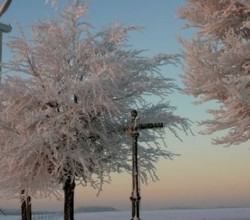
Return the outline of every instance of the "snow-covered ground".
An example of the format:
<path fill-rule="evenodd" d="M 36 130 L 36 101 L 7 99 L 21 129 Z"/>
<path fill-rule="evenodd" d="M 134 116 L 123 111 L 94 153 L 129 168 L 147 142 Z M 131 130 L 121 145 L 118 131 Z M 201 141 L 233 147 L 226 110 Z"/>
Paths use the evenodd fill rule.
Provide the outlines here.
<path fill-rule="evenodd" d="M 250 208 L 236 208 L 234 209 L 207 209 L 185 210 L 171 210 L 149 211 L 141 211 L 141 220 L 250 220 Z M 88 213 L 75 213 L 75 220 L 131 220 L 131 215 L 129 211 L 120 211 L 118 212 L 110 212 Z M 37 216 L 34 216 L 33 220 L 49 220 L 47 219 L 54 220 L 59 220 L 63 219 L 63 215 L 56 215 L 52 218 L 46 218 L 45 216 L 41 217 Z M 0 220 L 20 220 L 20 216 L 0 216 Z"/>
<path fill-rule="evenodd" d="M 140 216 L 142 220 L 250 220 L 250 207 L 245 209 L 211 209 L 189 210 L 171 210 L 149 211 L 142 211 Z M 121 212 L 117 212 L 97 213 L 93 213 L 75 214 L 75 220 L 130 220 L 131 216 L 130 212 L 126 211 Z"/>

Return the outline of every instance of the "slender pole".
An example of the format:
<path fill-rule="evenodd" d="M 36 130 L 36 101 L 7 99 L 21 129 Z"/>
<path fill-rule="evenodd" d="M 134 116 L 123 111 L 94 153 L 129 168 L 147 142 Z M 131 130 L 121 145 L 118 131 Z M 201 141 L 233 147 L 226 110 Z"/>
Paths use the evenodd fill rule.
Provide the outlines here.
<path fill-rule="evenodd" d="M 137 132 L 136 125 L 137 112 L 138 111 L 135 110 L 131 111 L 131 118 L 130 135 L 132 139 L 133 142 L 132 147 L 132 191 L 130 199 L 132 204 L 132 216 L 131 220 L 140 220 L 140 204 L 141 196 L 140 198 L 139 179 L 138 159 L 138 141 L 139 133 Z"/>

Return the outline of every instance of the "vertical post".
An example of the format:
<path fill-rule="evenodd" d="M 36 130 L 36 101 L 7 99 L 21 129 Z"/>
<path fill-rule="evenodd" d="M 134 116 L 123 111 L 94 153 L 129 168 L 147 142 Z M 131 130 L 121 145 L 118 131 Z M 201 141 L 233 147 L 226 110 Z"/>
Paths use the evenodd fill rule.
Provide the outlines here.
<path fill-rule="evenodd" d="M 132 110 L 131 113 L 131 117 L 130 134 L 133 143 L 132 144 L 132 191 L 130 199 L 131 199 L 132 207 L 132 216 L 131 220 L 140 220 L 140 212 L 139 214 L 140 208 L 140 202 L 141 196 L 140 198 L 139 179 L 138 159 L 138 139 L 139 133 L 137 132 L 136 123 L 137 114 L 138 114 L 136 110 Z"/>
<path fill-rule="evenodd" d="M 131 220 L 140 220 L 140 202 L 141 198 L 140 193 L 139 178 L 138 157 L 138 140 L 139 134 L 138 130 L 145 129 L 159 128 L 163 128 L 164 127 L 163 123 L 155 123 L 137 124 L 136 119 L 137 121 L 137 116 L 138 114 L 136 110 L 132 110 L 131 113 L 131 122 L 129 126 L 124 128 L 124 131 L 128 133 L 131 137 L 132 141 L 132 191 L 130 199 L 132 204 L 132 216 Z"/>

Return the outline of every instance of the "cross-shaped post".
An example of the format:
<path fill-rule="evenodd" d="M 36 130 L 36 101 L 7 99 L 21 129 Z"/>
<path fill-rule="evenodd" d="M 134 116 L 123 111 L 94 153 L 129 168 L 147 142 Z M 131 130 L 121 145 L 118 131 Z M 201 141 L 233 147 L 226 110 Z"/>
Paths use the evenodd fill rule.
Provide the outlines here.
<path fill-rule="evenodd" d="M 139 184 L 139 178 L 138 157 L 138 140 L 139 134 L 138 130 L 143 129 L 161 128 L 163 127 L 163 123 L 157 123 L 137 124 L 136 122 L 138 114 L 136 110 L 132 110 L 131 113 L 131 122 L 129 126 L 124 129 L 125 131 L 129 133 L 132 139 L 132 191 L 130 199 L 132 203 L 132 216 L 131 220 L 140 220 L 140 200 L 141 200 Z"/>

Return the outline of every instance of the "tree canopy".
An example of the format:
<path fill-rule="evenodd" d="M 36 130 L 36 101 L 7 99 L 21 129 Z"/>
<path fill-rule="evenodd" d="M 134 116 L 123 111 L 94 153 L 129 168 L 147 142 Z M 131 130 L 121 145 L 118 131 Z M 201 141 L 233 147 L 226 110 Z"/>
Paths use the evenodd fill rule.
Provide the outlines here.
<path fill-rule="evenodd" d="M 165 143 L 165 132 L 169 131 L 178 137 L 178 131 L 188 132 L 189 128 L 189 121 L 185 118 L 174 114 L 175 108 L 166 101 L 166 97 L 177 88 L 174 82 L 161 72 L 161 66 L 175 63 L 178 56 L 161 54 L 151 57 L 144 57 L 141 52 L 130 47 L 127 40 L 128 33 L 138 29 L 134 26 L 124 26 L 117 23 L 96 33 L 92 33 L 91 25 L 84 20 L 88 6 L 78 1 L 69 5 L 58 18 L 46 21 L 41 21 L 31 27 L 32 39 L 27 39 L 22 31 L 20 36 L 12 39 L 8 45 L 13 54 L 13 58 L 3 66 L 7 71 L 0 89 L 0 117 L 1 151 L 6 155 L 0 159 L 0 184 L 2 193 L 16 196 L 23 190 L 29 195 L 47 196 L 57 192 L 68 179 L 77 181 L 83 185 L 88 184 L 100 190 L 103 183 L 109 180 L 111 172 L 131 171 L 131 161 L 130 140 L 124 132 L 124 127 L 128 124 L 129 114 L 132 109 L 137 109 L 141 117 L 136 118 L 138 123 L 163 122 L 166 128 L 162 130 L 144 130 L 140 138 L 140 158 L 141 178 L 146 182 L 148 175 L 155 180 L 155 165 L 160 157 L 171 158 L 175 155 L 166 150 L 158 142 L 160 138 Z M 153 104 L 149 101 L 149 97 L 154 98 Z"/>
<path fill-rule="evenodd" d="M 216 101 L 220 106 L 216 109 L 210 109 L 209 112 L 213 117 L 200 123 L 208 128 L 202 132 L 208 134 L 218 131 L 223 131 L 222 135 L 214 140 L 214 144 L 223 144 L 227 145 L 238 144 L 249 141 L 250 137 L 250 39 L 250 6 L 249 1 L 245 0 L 187 0 L 186 5 L 178 9 L 178 16 L 187 22 L 186 26 L 194 28 L 195 33 L 192 39 L 180 39 L 184 49 L 183 53 L 185 61 L 185 65 L 183 73 L 183 78 L 185 85 L 184 91 L 188 94 L 198 98 L 198 103 L 202 103 L 212 101 Z"/>

